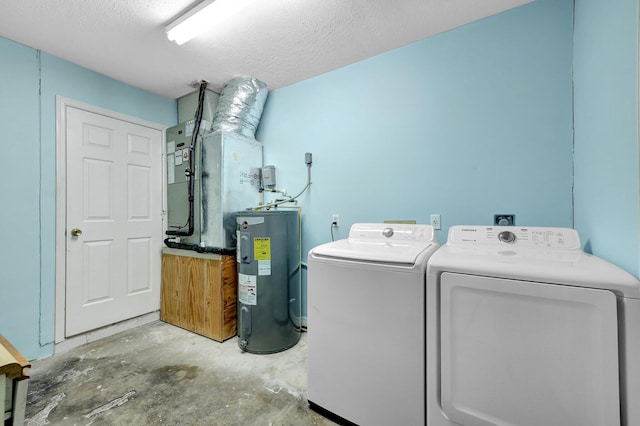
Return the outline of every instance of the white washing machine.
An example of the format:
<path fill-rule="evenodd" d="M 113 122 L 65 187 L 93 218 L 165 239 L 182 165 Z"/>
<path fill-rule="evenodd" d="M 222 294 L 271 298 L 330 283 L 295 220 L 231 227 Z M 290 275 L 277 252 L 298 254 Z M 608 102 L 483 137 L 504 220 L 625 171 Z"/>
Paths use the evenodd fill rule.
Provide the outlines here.
<path fill-rule="evenodd" d="M 312 249 L 308 258 L 308 399 L 311 407 L 330 417 L 336 417 L 342 423 L 349 422 L 362 425 L 425 425 L 425 286 L 427 261 L 439 246 L 430 225 L 380 224 L 354 224 L 351 228 L 349 238 L 321 245 Z"/>
<path fill-rule="evenodd" d="M 574 230 L 561 228 L 457 226 L 450 228 L 447 243 L 429 260 L 427 284 L 427 425 L 432 426 L 476 426 L 483 425 L 538 426 L 640 426 L 640 284 L 637 279 L 614 265 L 582 251 L 578 235 Z"/>

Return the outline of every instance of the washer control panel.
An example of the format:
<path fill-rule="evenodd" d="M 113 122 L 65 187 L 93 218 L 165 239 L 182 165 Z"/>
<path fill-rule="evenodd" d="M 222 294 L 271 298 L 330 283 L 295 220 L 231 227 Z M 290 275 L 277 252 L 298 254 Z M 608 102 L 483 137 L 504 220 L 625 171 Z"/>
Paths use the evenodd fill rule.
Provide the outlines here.
<path fill-rule="evenodd" d="M 449 234 L 447 242 L 448 245 L 462 245 L 466 246 L 483 245 L 513 246 L 528 247 L 542 247 L 568 249 L 579 249 L 581 246 L 579 237 L 576 231 L 568 228 L 534 227 L 492 226 L 454 226 L 449 229 Z"/>
<path fill-rule="evenodd" d="M 354 241 L 368 241 L 403 242 L 417 242 L 434 241 L 435 238 L 434 231 L 431 225 L 415 224 L 368 223 L 355 223 L 350 229 L 349 236 L 349 240 Z"/>

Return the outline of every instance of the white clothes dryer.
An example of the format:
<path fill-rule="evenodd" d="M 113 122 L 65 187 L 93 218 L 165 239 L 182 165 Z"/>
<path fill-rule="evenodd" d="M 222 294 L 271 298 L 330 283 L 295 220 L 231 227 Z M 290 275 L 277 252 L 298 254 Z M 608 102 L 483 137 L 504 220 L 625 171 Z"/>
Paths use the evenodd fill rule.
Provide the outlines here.
<path fill-rule="evenodd" d="M 380 224 L 355 224 L 350 229 L 349 238 L 321 245 L 310 250 L 308 260 L 308 398 L 311 408 L 342 423 L 353 423 L 361 425 L 425 425 L 425 289 L 427 261 L 439 246 L 430 225 Z"/>
<path fill-rule="evenodd" d="M 494 425 L 527 426 L 640 426 L 640 282 L 628 273 L 601 259 L 583 252 L 577 232 L 565 228 L 455 226 L 450 229 L 447 243 L 429 260 L 427 287 L 427 426 L 478 426 Z"/>

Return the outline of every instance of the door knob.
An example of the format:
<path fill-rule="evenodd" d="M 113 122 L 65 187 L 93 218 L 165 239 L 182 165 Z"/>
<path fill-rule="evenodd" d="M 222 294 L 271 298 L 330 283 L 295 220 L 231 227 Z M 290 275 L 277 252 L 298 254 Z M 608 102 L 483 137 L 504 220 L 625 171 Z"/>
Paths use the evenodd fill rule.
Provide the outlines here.
<path fill-rule="evenodd" d="M 71 231 L 71 235 L 75 237 L 77 237 L 81 235 L 82 234 L 82 230 L 77 228 L 73 228 Z"/>

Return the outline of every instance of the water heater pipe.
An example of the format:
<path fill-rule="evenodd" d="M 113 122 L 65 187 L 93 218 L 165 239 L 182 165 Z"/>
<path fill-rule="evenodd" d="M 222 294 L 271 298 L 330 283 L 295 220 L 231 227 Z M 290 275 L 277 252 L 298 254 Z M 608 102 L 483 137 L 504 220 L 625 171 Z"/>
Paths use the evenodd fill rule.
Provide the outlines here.
<path fill-rule="evenodd" d="M 307 167 L 307 183 L 305 187 L 297 194 L 288 198 L 282 200 L 278 200 L 267 204 L 256 207 L 249 208 L 246 210 L 257 210 L 279 206 L 279 205 L 294 201 L 300 196 L 308 189 L 311 184 L 311 156 L 308 152 L 305 157 L 307 159 L 305 160 Z"/>

